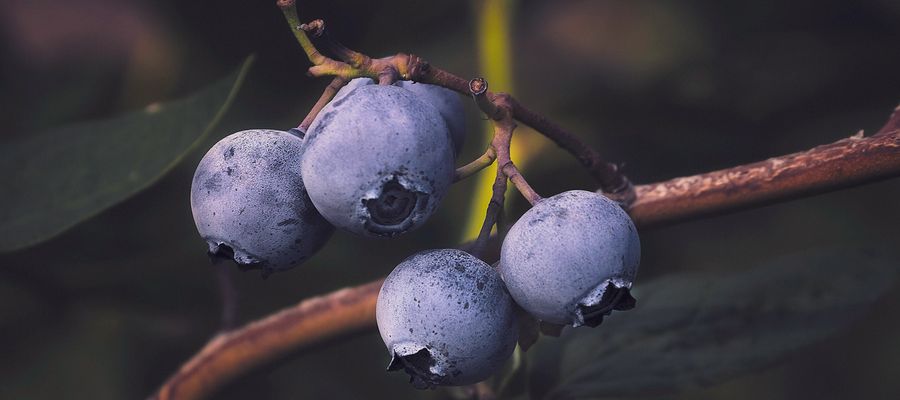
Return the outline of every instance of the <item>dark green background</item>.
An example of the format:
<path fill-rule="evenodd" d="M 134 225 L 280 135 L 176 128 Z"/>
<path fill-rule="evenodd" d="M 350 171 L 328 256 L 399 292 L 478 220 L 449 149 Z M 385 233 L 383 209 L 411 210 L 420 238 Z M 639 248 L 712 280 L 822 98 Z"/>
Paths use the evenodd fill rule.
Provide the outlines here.
<path fill-rule="evenodd" d="M 649 182 L 750 162 L 878 129 L 900 100 L 900 4 L 895 1 L 707 1 L 676 2 L 519 1 L 515 18 L 515 94 L 520 100 L 581 135 L 611 160 L 622 163 L 634 182 Z M 190 179 L 202 151 L 196 152 L 155 186 L 46 243 L 0 256 L 0 397 L 13 399 L 88 398 L 144 398 L 216 331 L 220 319 L 219 297 L 204 245 L 195 232 L 188 202 Z M 41 1 L 0 4 L 2 91 L 0 95 L 0 147 L 21 136 L 76 122 L 107 117 L 200 90 L 230 72 L 251 52 L 259 58 L 230 112 L 202 149 L 230 132 L 255 127 L 287 129 L 300 121 L 328 81 L 305 78 L 307 64 L 272 1 L 232 2 L 111 0 Z M 637 286 L 671 272 L 745 270 L 786 254 L 862 245 L 890 253 L 900 241 L 900 185 L 894 180 L 737 214 L 642 232 L 643 262 Z M 900 290 L 896 286 L 886 297 L 869 308 L 846 310 L 861 318 L 848 329 L 812 347 L 791 353 L 785 363 L 712 386 L 649 395 L 645 398 L 753 399 L 758 398 L 900 398 L 900 344 Z M 301 1 L 301 19 L 326 18 L 329 30 L 346 44 L 375 56 L 408 50 L 462 76 L 478 75 L 473 1 L 345 1 Z M 455 186 L 439 212 L 422 230 L 387 243 L 338 233 L 323 252 L 301 268 L 263 280 L 254 273 L 238 274 L 240 321 L 248 321 L 309 296 L 378 278 L 413 251 L 457 244 L 473 187 L 467 182 Z M 388 357 L 377 334 L 368 334 L 311 352 L 245 378 L 226 388 L 217 398 L 420 398 L 401 375 L 383 373 Z M 523 170 L 540 194 L 595 186 L 571 158 L 550 146 Z M 483 145 L 476 138 L 468 142 L 463 158 L 475 157 Z M 469 106 L 470 130 L 480 132 L 479 115 Z M 524 210 L 525 203 L 515 196 L 513 216 Z M 446 392 L 425 392 L 438 398 Z"/>

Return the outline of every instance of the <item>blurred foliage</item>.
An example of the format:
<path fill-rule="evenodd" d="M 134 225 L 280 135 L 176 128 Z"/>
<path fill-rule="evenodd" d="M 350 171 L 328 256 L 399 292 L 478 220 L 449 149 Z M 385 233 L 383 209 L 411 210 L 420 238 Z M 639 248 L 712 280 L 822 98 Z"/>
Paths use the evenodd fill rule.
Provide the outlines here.
<path fill-rule="evenodd" d="M 0 151 L 0 170 L 17 171 L 0 177 L 0 185 L 9 191 L 0 199 L 0 252 L 18 249 L 44 241 L 122 201 L 156 182 L 192 151 L 214 130 L 235 97 L 252 62 L 249 58 L 239 70 L 206 89 L 186 99 L 169 103 L 153 103 L 142 110 L 106 120 L 67 125 L 58 129 L 32 135 L 7 143 Z"/>
<path fill-rule="evenodd" d="M 773 260 L 765 265 L 730 275 L 718 273 L 688 273 L 668 275 L 642 286 L 634 294 L 642 299 L 642 305 L 632 313 L 618 313 L 606 319 L 603 331 L 571 330 L 557 340 L 541 340 L 528 353 L 530 370 L 527 382 L 532 399 L 577 399 L 644 394 L 718 383 L 728 378 L 774 364 L 801 348 L 824 338 L 853 323 L 894 285 L 897 271 L 896 254 L 888 257 L 874 255 L 871 250 L 839 248 L 799 253 Z"/>
<path fill-rule="evenodd" d="M 517 98 L 589 140 L 640 183 L 744 163 L 877 129 L 900 99 L 899 8 L 895 1 L 722 2 L 703 0 L 678 2 L 583 0 L 562 2 L 519 0 L 512 24 L 512 65 Z M 220 301 L 202 240 L 195 234 L 188 201 L 190 178 L 203 150 L 195 151 L 152 187 L 41 245 L 0 256 L 0 398 L 143 398 L 219 329 Z M 253 127 L 286 129 L 300 121 L 328 82 L 304 77 L 307 63 L 272 2 L 190 2 L 134 0 L 24 1 L 0 2 L 0 75 L 5 77 L 0 95 L 3 151 L 39 132 L 135 112 L 149 103 L 184 97 L 212 84 L 252 52 L 259 60 L 227 117 L 197 148 L 205 149 L 230 132 Z M 583 355 L 647 356 L 647 368 L 666 362 L 648 346 L 611 348 L 606 343 L 622 331 L 665 321 L 641 318 L 668 304 L 726 304 L 732 295 L 749 302 L 763 283 L 749 266 L 770 264 L 781 255 L 862 246 L 888 251 L 900 240 L 897 181 L 888 182 L 708 220 L 642 232 L 643 257 L 637 310 L 615 316 L 599 328 L 539 342 L 544 349 L 576 342 L 590 344 Z M 852 271 L 869 271 L 864 260 L 834 257 L 822 265 L 784 266 L 772 275 L 809 286 L 766 286 L 764 303 L 791 315 L 860 302 L 850 328 L 804 350 L 791 351 L 789 361 L 753 374 L 705 376 L 683 364 L 694 375 L 668 376 L 658 393 L 640 394 L 640 398 L 742 399 L 837 398 L 900 398 L 900 349 L 894 344 L 900 332 L 900 290 L 893 284 L 882 300 L 869 303 L 886 283 L 872 282 L 870 294 L 848 291 L 867 281 Z M 332 33 L 348 46 L 376 55 L 408 50 L 462 76 L 480 76 L 475 11 L 482 2 L 434 1 L 349 1 L 301 1 L 301 19 L 325 18 Z M 308 264 L 264 281 L 251 273 L 239 274 L 240 318 L 246 322 L 309 296 L 382 276 L 407 255 L 420 249 L 453 246 L 462 232 L 477 179 L 454 186 L 438 214 L 422 231 L 386 243 L 339 234 Z M 388 357 L 377 334 L 372 333 L 335 343 L 241 379 L 218 394 L 217 398 L 448 398 L 453 391 L 414 391 L 401 374 L 383 373 Z M 728 343 L 730 328 L 746 327 L 747 338 L 766 338 L 761 343 L 790 343 L 790 338 L 820 339 L 852 314 L 795 326 L 784 320 L 758 327 L 759 308 L 736 308 L 720 332 L 701 331 L 716 343 Z M 523 171 L 541 194 L 595 186 L 574 161 L 553 146 L 545 146 Z M 707 283 L 710 271 L 725 272 L 731 290 L 710 288 L 704 297 L 675 295 L 687 275 Z M 468 112 L 471 136 L 460 163 L 483 151 L 481 119 L 473 105 Z M 741 372 L 761 365 L 746 353 L 721 351 L 702 364 L 726 363 Z M 553 362 L 528 364 L 528 372 L 554 375 L 605 362 L 597 357 L 559 369 Z M 513 193 L 509 215 L 516 216 L 527 204 Z M 24 166 L 3 164 L 16 181 Z M 151 157 L 154 146 L 138 144 L 140 157 Z M 804 297 L 814 288 L 829 289 L 819 298 Z M 712 377 L 708 387 L 690 387 L 690 382 Z M 571 349 L 550 353 L 573 361 Z M 828 282 L 829 274 L 856 280 Z M 0 195 L 11 198 L 13 187 L 3 186 Z M 885 260 L 896 269 L 898 258 L 894 254 Z M 595 384 L 616 384 L 601 375 Z M 199 136 L 207 118 L 190 134 Z M 663 392 L 662 387 L 683 389 L 681 393 Z M 537 137 L 523 129 L 519 138 Z M 786 297 L 771 296 L 780 288 Z"/>

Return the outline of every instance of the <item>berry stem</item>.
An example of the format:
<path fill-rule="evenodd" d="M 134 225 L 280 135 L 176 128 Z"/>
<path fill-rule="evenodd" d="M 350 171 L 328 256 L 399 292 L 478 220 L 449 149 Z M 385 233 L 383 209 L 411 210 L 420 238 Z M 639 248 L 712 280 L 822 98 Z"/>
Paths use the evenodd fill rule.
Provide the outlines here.
<path fill-rule="evenodd" d="M 233 274 L 231 270 L 231 265 L 219 264 L 214 263 L 213 267 L 215 270 L 216 279 L 219 289 L 222 301 L 222 314 L 221 327 L 222 331 L 228 331 L 236 327 L 238 304 L 238 293 L 234 281 Z"/>
<path fill-rule="evenodd" d="M 465 165 L 456 169 L 454 180 L 456 182 L 467 178 L 490 166 L 496 160 L 497 154 L 493 147 L 488 147 L 484 153 L 480 157 Z"/>
<path fill-rule="evenodd" d="M 370 58 L 364 54 L 355 51 L 348 48 L 332 37 L 325 29 L 325 22 L 321 19 L 317 19 L 309 23 L 300 25 L 300 28 L 312 35 L 314 41 L 324 47 L 326 51 L 336 55 L 342 61 L 357 69 L 370 62 Z"/>
<path fill-rule="evenodd" d="M 331 83 L 327 86 L 318 100 L 298 127 L 301 131 L 306 132 L 309 127 L 319 113 L 334 97 L 339 90 L 348 83 L 348 80 L 339 76 L 333 79 Z"/>
<path fill-rule="evenodd" d="M 511 181 L 516 188 L 526 199 L 532 206 L 536 205 L 542 198 L 528 183 L 513 162 L 511 161 L 502 166 L 501 170 L 506 177 Z"/>
<path fill-rule="evenodd" d="M 488 204 L 482 226 L 478 236 L 471 248 L 469 252 L 475 256 L 483 259 L 485 249 L 490 238 L 493 226 L 497 223 L 499 216 L 502 212 L 507 186 L 507 177 L 498 169 L 495 180 L 492 186 L 492 195 Z"/>
<path fill-rule="evenodd" d="M 294 0 L 278 0 L 277 4 L 283 13 L 293 34 L 311 62 L 315 65 L 323 64 L 328 58 L 319 52 L 317 48 L 313 44 L 309 38 L 306 31 L 301 27 Z"/>

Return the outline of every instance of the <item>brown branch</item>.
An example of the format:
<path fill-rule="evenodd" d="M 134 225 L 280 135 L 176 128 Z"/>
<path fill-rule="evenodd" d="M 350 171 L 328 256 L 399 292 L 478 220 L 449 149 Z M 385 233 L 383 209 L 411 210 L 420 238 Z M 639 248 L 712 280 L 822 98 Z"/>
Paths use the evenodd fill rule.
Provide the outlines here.
<path fill-rule="evenodd" d="M 216 336 L 198 353 L 169 379 L 151 399 L 165 400 L 170 399 L 199 399 L 210 395 L 217 389 L 237 376 L 261 365 L 278 359 L 292 352 L 309 347 L 330 338 L 370 329 L 375 326 L 375 302 L 382 280 L 378 280 L 364 285 L 340 290 L 326 295 L 305 300 L 295 306 L 288 308 L 236 330 Z"/>
<path fill-rule="evenodd" d="M 635 223 L 643 227 L 662 225 L 769 204 L 852 186 L 900 175 L 900 129 L 867 138 L 855 136 L 805 151 L 774 158 L 759 162 L 693 176 L 677 178 L 663 182 L 637 186 L 636 191 L 637 198 L 629 210 Z M 896 124 L 900 119 L 895 115 L 888 124 Z"/>
<path fill-rule="evenodd" d="M 869 138 L 855 137 L 805 151 L 725 170 L 636 187 L 637 199 L 629 212 L 640 229 L 667 223 L 681 222 L 707 215 L 755 207 L 822 192 L 837 190 L 883 179 L 900 176 L 900 130 L 895 129 Z M 209 394 L 239 375 L 277 358 L 287 352 L 297 353 L 331 337 L 375 329 L 374 306 L 381 280 L 304 301 L 295 306 L 226 334 L 215 337 L 202 351 L 194 356 L 161 387 L 155 399 L 197 399 Z M 895 113 L 887 125 L 897 126 L 900 115 Z"/>

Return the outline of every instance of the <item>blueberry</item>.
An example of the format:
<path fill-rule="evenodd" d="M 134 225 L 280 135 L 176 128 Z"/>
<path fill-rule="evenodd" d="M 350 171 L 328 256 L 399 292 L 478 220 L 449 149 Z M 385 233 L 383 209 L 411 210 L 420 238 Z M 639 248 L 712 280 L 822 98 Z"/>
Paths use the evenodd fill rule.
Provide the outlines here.
<path fill-rule="evenodd" d="M 450 132 L 454 148 L 454 154 L 458 155 L 460 152 L 464 143 L 466 135 L 466 125 L 464 107 L 462 99 L 459 94 L 451 90 L 435 85 L 421 83 L 417 83 L 412 81 L 399 81 L 396 85 L 411 91 L 430 102 L 436 107 L 447 124 Z"/>
<path fill-rule="evenodd" d="M 306 192 L 299 168 L 302 140 L 290 133 L 274 130 L 245 130 L 226 137 L 214 145 L 202 159 L 193 177 L 191 192 L 191 205 L 195 223 L 201 236 L 207 241 L 210 254 L 231 258 L 241 266 L 263 270 L 264 274 L 287 269 L 304 261 L 322 247 L 334 230 L 314 208 Z"/>
<path fill-rule="evenodd" d="M 539 319 L 551 323 L 596 326 L 612 311 L 630 309 L 635 303 L 629 292 L 640 261 L 640 244 L 636 229 L 629 216 L 616 202 L 596 193 L 584 191 L 568 191 L 540 201 L 520 218 L 509 231 L 502 245 L 499 271 L 513 298 L 521 307 Z"/>
<path fill-rule="evenodd" d="M 307 132 L 301 164 L 301 172 L 312 202 L 322 215 L 335 226 L 366 236 L 393 237 L 421 226 L 435 210 L 451 184 L 454 171 L 454 156 L 447 126 L 435 107 L 407 90 L 395 86 L 359 85 L 347 94 L 329 103 L 320 113 Z"/>
<path fill-rule="evenodd" d="M 463 101 L 459 94 L 451 90 L 435 85 L 418 83 L 411 81 L 398 81 L 395 85 L 408 90 L 435 106 L 447 125 L 453 142 L 454 155 L 458 155 L 464 143 L 466 135 L 466 125 Z M 357 78 L 352 80 L 339 90 L 332 102 L 338 101 L 352 92 L 358 87 L 368 85 L 374 85 L 375 81 L 369 78 Z"/>
<path fill-rule="evenodd" d="M 392 357 L 387 370 L 404 370 L 410 374 L 412 383 L 419 388 L 473 384 L 487 378 L 502 367 L 515 348 L 518 332 L 514 311 L 514 304 L 496 271 L 484 262 L 463 251 L 450 249 L 425 251 L 411 256 L 396 267 L 386 279 L 377 298 L 376 316 L 380 334 Z"/>
<path fill-rule="evenodd" d="M 339 90 L 331 101 L 332 102 L 340 101 L 344 97 L 353 92 L 357 87 L 377 84 L 373 79 L 362 77 L 364 78 L 356 78 L 351 80 Z"/>

